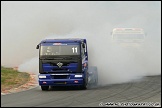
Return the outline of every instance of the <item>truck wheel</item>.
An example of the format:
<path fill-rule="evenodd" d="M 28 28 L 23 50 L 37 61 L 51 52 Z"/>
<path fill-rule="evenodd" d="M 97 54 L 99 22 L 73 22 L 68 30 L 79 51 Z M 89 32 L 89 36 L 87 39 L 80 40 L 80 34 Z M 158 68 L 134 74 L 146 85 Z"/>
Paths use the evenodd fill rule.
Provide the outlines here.
<path fill-rule="evenodd" d="M 80 86 L 80 89 L 83 90 L 87 89 L 87 85 L 84 81 L 83 85 Z"/>
<path fill-rule="evenodd" d="M 84 85 L 83 85 L 79 88 L 82 90 L 86 90 L 88 88 Z"/>
<path fill-rule="evenodd" d="M 49 86 L 41 86 L 42 91 L 47 91 L 49 88 Z"/>

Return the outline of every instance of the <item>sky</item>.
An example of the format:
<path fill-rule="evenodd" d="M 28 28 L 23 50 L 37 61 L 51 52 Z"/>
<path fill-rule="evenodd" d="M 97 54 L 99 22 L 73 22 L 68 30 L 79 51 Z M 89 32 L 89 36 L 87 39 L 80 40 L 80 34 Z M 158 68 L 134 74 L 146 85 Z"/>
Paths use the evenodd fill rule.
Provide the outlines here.
<path fill-rule="evenodd" d="M 89 60 L 89 66 L 97 66 L 99 75 L 99 80 L 101 84 L 107 84 L 124 82 L 136 79 L 137 78 L 150 75 L 157 75 L 161 74 L 161 1 L 1 1 L 1 66 L 10 67 L 19 67 L 19 71 L 25 72 L 28 71 L 38 74 L 38 51 L 35 46 L 43 39 L 50 38 L 68 38 L 66 37 L 75 38 L 87 38 Z M 147 34 L 146 39 L 144 44 L 137 48 L 135 47 L 127 48 L 111 44 L 111 33 L 113 28 L 121 28 L 119 27 L 134 28 L 143 28 Z"/>

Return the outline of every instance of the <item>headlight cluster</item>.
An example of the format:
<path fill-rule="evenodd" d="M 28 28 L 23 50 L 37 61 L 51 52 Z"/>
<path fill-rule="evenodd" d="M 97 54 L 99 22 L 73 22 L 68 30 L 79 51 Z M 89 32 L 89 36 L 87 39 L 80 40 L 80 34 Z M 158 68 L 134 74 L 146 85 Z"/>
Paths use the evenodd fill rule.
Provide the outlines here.
<path fill-rule="evenodd" d="M 46 76 L 39 76 L 39 78 L 46 78 Z"/>
<path fill-rule="evenodd" d="M 82 77 L 82 75 L 75 75 L 75 77 Z"/>

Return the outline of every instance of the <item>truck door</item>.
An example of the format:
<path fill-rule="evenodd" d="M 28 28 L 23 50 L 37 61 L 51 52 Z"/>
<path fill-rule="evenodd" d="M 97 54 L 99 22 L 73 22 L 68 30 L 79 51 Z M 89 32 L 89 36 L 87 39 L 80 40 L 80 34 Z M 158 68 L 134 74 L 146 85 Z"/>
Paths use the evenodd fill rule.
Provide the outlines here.
<path fill-rule="evenodd" d="M 86 58 L 88 56 L 84 55 L 86 54 L 85 49 L 85 43 L 82 43 L 81 47 L 81 51 L 82 63 L 82 71 L 84 71 L 85 81 L 87 85 L 88 81 L 88 71 L 87 73 L 88 67 L 88 62 Z M 83 44 L 84 44 L 84 45 L 83 46 Z"/>

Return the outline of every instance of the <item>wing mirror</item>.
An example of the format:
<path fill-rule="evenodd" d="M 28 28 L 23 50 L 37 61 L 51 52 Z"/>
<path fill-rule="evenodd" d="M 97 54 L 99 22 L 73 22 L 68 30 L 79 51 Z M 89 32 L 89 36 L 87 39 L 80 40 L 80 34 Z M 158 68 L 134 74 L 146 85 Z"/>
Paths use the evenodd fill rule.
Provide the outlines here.
<path fill-rule="evenodd" d="M 83 43 L 82 42 L 82 47 L 85 48 L 85 44 Z"/>
<path fill-rule="evenodd" d="M 39 43 L 36 47 L 36 49 L 39 49 Z"/>

